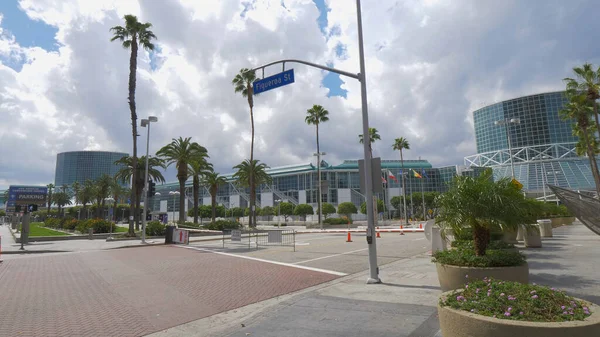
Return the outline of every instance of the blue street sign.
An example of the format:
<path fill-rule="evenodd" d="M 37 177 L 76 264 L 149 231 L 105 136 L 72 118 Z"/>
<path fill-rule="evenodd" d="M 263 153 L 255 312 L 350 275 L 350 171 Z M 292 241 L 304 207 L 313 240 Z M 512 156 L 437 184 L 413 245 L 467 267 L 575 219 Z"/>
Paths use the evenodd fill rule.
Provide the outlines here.
<path fill-rule="evenodd" d="M 289 84 L 294 83 L 294 73 L 293 69 L 291 69 L 286 71 L 270 76 L 260 80 L 255 81 L 253 84 L 253 90 L 254 94 L 258 94 L 273 89 Z"/>

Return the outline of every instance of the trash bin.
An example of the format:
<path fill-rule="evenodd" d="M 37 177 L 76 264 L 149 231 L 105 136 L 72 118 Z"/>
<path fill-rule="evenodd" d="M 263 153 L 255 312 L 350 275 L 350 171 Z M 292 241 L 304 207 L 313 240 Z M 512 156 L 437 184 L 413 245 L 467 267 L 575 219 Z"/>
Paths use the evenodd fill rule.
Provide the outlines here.
<path fill-rule="evenodd" d="M 175 228 L 175 226 L 166 226 L 165 240 L 165 244 L 172 244 L 173 242 L 173 235 Z"/>
<path fill-rule="evenodd" d="M 540 229 L 541 237 L 552 237 L 552 221 L 548 219 L 543 219 L 539 220 L 536 221 L 539 225 Z"/>

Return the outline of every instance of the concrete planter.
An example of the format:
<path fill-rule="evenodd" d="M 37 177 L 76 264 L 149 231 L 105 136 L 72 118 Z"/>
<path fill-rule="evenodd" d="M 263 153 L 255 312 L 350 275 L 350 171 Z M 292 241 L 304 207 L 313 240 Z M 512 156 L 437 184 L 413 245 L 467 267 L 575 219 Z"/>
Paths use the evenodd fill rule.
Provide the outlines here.
<path fill-rule="evenodd" d="M 515 231 L 505 231 L 503 234 L 502 242 L 503 240 L 504 242 L 514 244 L 518 243 L 517 238 L 518 233 L 515 229 Z"/>
<path fill-rule="evenodd" d="M 598 336 L 600 329 L 600 307 L 593 304 L 588 305 L 592 314 L 583 321 L 555 322 L 533 322 L 517 321 L 493 318 L 447 307 L 443 307 L 438 304 L 438 312 L 441 331 L 444 337 L 497 337 L 516 336 L 539 337 L 581 337 Z M 444 293 L 442 299 L 451 294 L 449 293 Z"/>
<path fill-rule="evenodd" d="M 541 248 L 542 244 L 540 230 L 538 226 L 534 226 L 534 227 L 525 228 L 523 229 L 524 233 L 524 241 L 525 247 L 530 248 Z"/>
<path fill-rule="evenodd" d="M 518 241 L 523 241 L 524 239 L 524 231 L 523 226 L 519 225 L 516 239 Z"/>
<path fill-rule="evenodd" d="M 553 226 L 552 225 L 552 221 L 548 219 L 537 220 L 540 229 L 540 233 L 541 237 L 552 237 L 552 230 Z"/>
<path fill-rule="evenodd" d="M 559 227 L 565 225 L 572 225 L 576 218 L 574 217 L 557 217 L 559 218 L 554 218 L 550 219 L 552 224 L 553 229 L 554 228 Z"/>
<path fill-rule="evenodd" d="M 486 277 L 491 277 L 499 280 L 514 281 L 527 284 L 529 280 L 529 270 L 527 262 L 524 265 L 512 267 L 493 267 L 489 268 L 471 267 L 463 267 L 436 263 L 436 267 L 441 290 L 446 291 L 463 288 L 466 280 L 483 279 Z M 468 279 L 466 277 L 468 274 Z"/>

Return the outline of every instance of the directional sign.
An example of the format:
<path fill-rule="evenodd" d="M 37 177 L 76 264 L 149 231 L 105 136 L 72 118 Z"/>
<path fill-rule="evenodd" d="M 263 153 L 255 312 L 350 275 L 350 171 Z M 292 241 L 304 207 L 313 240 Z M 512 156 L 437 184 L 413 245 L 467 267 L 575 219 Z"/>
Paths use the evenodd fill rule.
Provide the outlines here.
<path fill-rule="evenodd" d="M 294 83 L 294 73 L 293 69 L 291 69 L 280 73 L 276 74 L 260 80 L 255 81 L 253 84 L 253 93 L 257 94 L 289 84 Z"/>
<path fill-rule="evenodd" d="M 47 187 L 43 186 L 22 186 L 10 185 L 9 188 L 9 198 L 6 207 L 7 212 L 14 212 L 17 205 L 25 205 L 27 206 L 33 204 L 43 206 L 46 204 L 47 191 Z"/>

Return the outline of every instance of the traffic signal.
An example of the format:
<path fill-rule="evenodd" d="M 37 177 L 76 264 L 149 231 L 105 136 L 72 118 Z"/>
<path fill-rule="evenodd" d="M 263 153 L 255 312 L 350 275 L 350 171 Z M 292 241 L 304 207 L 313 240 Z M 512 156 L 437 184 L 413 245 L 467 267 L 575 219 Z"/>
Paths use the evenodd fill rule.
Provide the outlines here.
<path fill-rule="evenodd" d="M 156 184 L 151 180 L 149 180 L 148 183 L 148 191 L 147 196 L 150 198 L 154 196 L 155 192 L 156 192 L 155 187 Z"/>
<path fill-rule="evenodd" d="M 34 204 L 30 204 L 29 206 L 28 204 L 28 212 L 34 212 L 38 210 L 38 205 Z"/>

